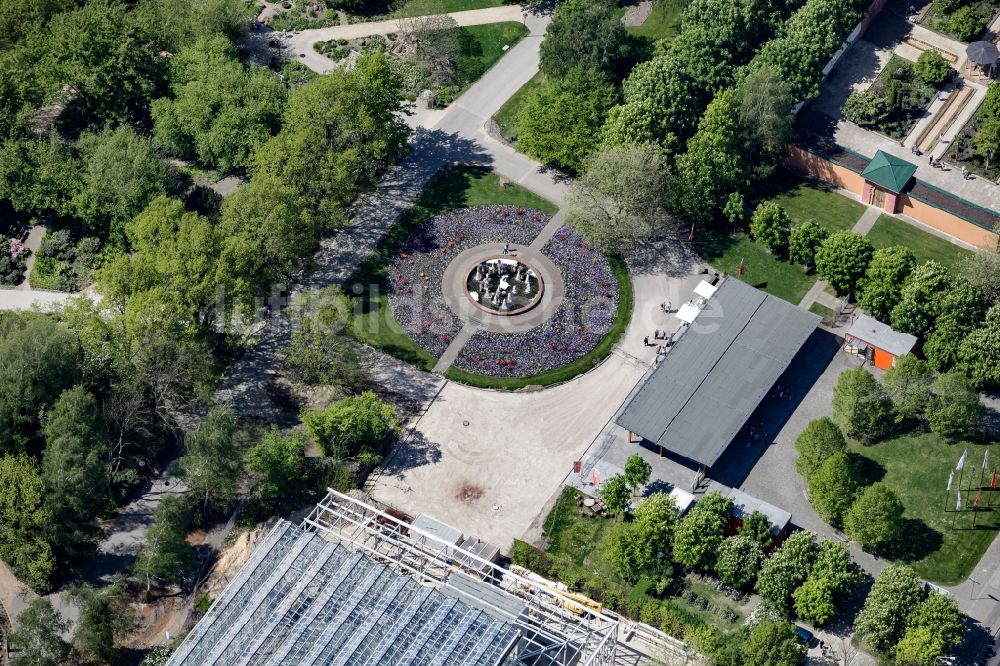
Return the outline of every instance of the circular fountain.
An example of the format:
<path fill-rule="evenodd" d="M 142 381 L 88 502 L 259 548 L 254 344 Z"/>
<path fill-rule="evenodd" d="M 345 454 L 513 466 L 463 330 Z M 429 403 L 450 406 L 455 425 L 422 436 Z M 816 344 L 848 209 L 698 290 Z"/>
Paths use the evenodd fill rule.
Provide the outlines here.
<path fill-rule="evenodd" d="M 524 312 L 535 306 L 542 297 L 544 285 L 538 273 L 530 264 L 504 255 L 488 257 L 476 264 L 468 274 L 466 282 L 466 294 L 475 306 L 492 314 L 508 316 Z"/>

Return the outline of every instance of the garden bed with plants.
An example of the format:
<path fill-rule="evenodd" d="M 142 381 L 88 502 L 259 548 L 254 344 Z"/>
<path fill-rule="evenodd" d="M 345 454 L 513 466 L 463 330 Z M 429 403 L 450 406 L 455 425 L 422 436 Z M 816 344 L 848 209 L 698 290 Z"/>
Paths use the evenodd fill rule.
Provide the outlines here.
<path fill-rule="evenodd" d="M 946 159 L 966 168 L 971 172 L 995 182 L 1000 178 L 1000 86 L 993 84 L 988 91 L 983 103 L 963 129 L 955 138 L 946 154 Z"/>
<path fill-rule="evenodd" d="M 560 269 L 565 285 L 564 301 L 545 322 L 525 332 L 511 333 L 476 332 L 458 355 L 454 367 L 469 373 L 502 377 L 525 377 L 555 370 L 593 352 L 617 321 L 620 292 L 617 276 L 608 259 L 573 230 L 562 226 L 541 250 Z M 529 245 L 550 219 L 540 211 L 514 206 L 480 206 L 454 211 L 437 217 L 423 225 L 405 244 L 390 266 L 388 276 L 389 302 L 395 319 L 417 344 L 434 356 L 440 356 L 462 328 L 462 323 L 446 304 L 442 292 L 442 281 L 446 267 L 464 250 L 487 243 L 508 242 L 517 245 Z"/>
<path fill-rule="evenodd" d="M 442 291 L 442 281 L 446 267 L 464 250 L 487 243 L 509 242 L 516 245 L 529 245 L 549 219 L 540 211 L 510 206 L 480 206 L 453 211 L 437 217 L 422 225 L 406 243 L 389 268 L 389 302 L 396 320 L 419 345 L 435 356 L 441 355 L 462 327 L 462 323 L 446 304 Z"/>
<path fill-rule="evenodd" d="M 93 271 L 96 267 L 99 259 L 99 240 L 94 237 L 84 237 L 74 241 L 69 231 L 65 230 L 48 231 L 43 238 L 35 259 L 29 278 L 31 288 L 57 291 L 72 292 L 85 288 L 93 281 Z"/>
<path fill-rule="evenodd" d="M 1000 9 L 1000 3 L 996 0 L 935 0 L 920 22 L 922 26 L 963 42 L 975 41 L 981 34 Z"/>
<path fill-rule="evenodd" d="M 544 323 L 523 333 L 501 333 L 477 331 L 460 352 L 454 366 L 468 372 L 505 377 L 522 377 L 541 374 L 568 364 L 592 352 L 611 329 L 617 318 L 620 291 L 614 270 L 606 257 L 587 243 L 579 233 L 562 226 L 542 249 L 542 253 L 553 261 L 562 273 L 565 289 L 564 301 Z"/>
<path fill-rule="evenodd" d="M 24 279 L 25 263 L 28 251 L 20 239 L 0 235 L 0 287 L 14 287 Z"/>
<path fill-rule="evenodd" d="M 938 88 L 916 74 L 914 64 L 894 54 L 868 90 L 852 93 L 843 106 L 844 118 L 858 125 L 881 133 L 897 141 L 902 141 L 912 130 L 930 104 Z"/>

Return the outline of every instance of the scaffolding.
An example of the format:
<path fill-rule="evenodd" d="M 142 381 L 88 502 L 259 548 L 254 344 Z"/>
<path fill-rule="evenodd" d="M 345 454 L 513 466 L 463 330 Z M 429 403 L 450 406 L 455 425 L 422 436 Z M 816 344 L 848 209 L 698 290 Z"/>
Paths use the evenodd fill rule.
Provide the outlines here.
<path fill-rule="evenodd" d="M 328 488 L 328 493 L 303 522 L 303 527 L 389 568 L 481 608 L 490 615 L 516 627 L 520 635 L 511 659 L 503 663 L 539 666 L 609 666 L 614 663 L 619 621 L 617 617 L 585 604 L 559 590 L 517 575 L 474 553 L 464 550 L 371 505 Z"/>

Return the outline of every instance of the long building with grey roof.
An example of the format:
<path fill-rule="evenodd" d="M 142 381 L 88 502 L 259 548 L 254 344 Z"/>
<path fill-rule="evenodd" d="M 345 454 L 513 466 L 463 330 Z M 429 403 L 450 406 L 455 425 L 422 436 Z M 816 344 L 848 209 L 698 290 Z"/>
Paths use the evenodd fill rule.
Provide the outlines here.
<path fill-rule="evenodd" d="M 633 396 L 615 422 L 623 428 L 670 452 L 709 467 L 717 461 L 815 329 L 821 317 L 759 290 L 733 277 L 724 280 L 656 369 Z"/>

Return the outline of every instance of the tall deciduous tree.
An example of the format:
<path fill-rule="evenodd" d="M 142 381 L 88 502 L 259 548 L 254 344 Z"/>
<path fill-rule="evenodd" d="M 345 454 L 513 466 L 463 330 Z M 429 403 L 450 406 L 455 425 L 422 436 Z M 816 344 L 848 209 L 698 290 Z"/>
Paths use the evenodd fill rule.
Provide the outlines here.
<path fill-rule="evenodd" d="M 153 521 L 146 534 L 144 544 L 134 564 L 134 571 L 145 578 L 148 592 L 154 579 L 171 584 L 177 583 L 186 575 L 192 572 L 195 563 L 193 550 L 185 539 L 189 525 L 190 511 L 186 499 L 176 495 L 168 495 L 163 497 L 154 512 Z"/>
<path fill-rule="evenodd" d="M 1000 252 L 993 249 L 980 249 L 963 258 L 957 269 L 958 275 L 981 293 L 988 305 L 992 305 L 1000 301 Z"/>
<path fill-rule="evenodd" d="M 180 473 L 196 499 L 200 499 L 203 511 L 207 511 L 210 505 L 224 505 L 236 496 L 243 469 L 243 449 L 238 437 L 236 421 L 231 406 L 219 406 L 210 410 L 204 422 L 188 433 L 185 439 L 186 454 L 179 460 Z"/>
<path fill-rule="evenodd" d="M 761 155 L 775 156 L 785 147 L 789 140 L 793 123 L 792 108 L 795 104 L 790 84 L 782 79 L 780 73 L 773 68 L 765 66 L 750 72 L 737 86 L 740 121 L 753 143 L 753 150 L 748 152 L 754 157 Z"/>
<path fill-rule="evenodd" d="M 765 561 L 758 575 L 756 589 L 764 600 L 773 607 L 784 611 L 788 609 L 793 593 L 808 577 L 819 552 L 819 548 L 814 534 L 805 530 L 790 535 L 776 552 Z"/>
<path fill-rule="evenodd" d="M 851 505 L 861 486 L 860 476 L 848 456 L 843 452 L 834 454 L 825 460 L 807 479 L 810 501 L 819 516 L 832 525 L 839 526 L 844 515 Z"/>
<path fill-rule="evenodd" d="M 833 418 L 843 428 L 847 435 L 871 444 L 887 436 L 892 426 L 892 403 L 883 386 L 863 367 L 857 367 L 843 372 L 838 378 L 833 394 Z"/>
<path fill-rule="evenodd" d="M 784 209 L 775 202 L 769 201 L 760 204 L 754 211 L 750 225 L 750 231 L 754 240 L 766 246 L 773 252 L 783 256 L 789 250 L 789 240 L 791 233 L 791 221 Z"/>
<path fill-rule="evenodd" d="M 844 521 L 846 533 L 867 549 L 877 549 L 887 545 L 900 536 L 902 516 L 904 508 L 896 493 L 883 483 L 879 482 L 865 488 L 845 514 Z"/>
<path fill-rule="evenodd" d="M 154 39 L 134 17 L 123 2 L 115 0 L 96 0 L 73 10 L 56 14 L 44 29 L 32 33 L 24 44 L 34 60 L 38 78 L 47 91 L 54 93 L 69 89 L 70 108 L 79 110 L 83 123 L 122 122 L 138 120 L 143 114 L 147 102 L 162 80 L 164 60 L 157 53 Z"/>
<path fill-rule="evenodd" d="M 901 639 L 905 631 L 907 619 L 910 613 L 923 598 L 923 584 L 913 570 L 908 566 L 892 564 L 885 568 L 877 578 L 854 625 L 855 630 L 875 650 L 886 653 Z"/>
<path fill-rule="evenodd" d="M 571 185 L 567 201 L 567 221 L 596 246 L 610 252 L 625 252 L 663 233 L 673 226 L 673 220 L 666 210 L 666 186 L 669 178 L 665 161 L 657 149 L 649 145 L 602 149 L 589 158 L 584 174 Z"/>
<path fill-rule="evenodd" d="M 42 314 L 9 314 L 0 320 L 0 452 L 23 450 L 35 435 L 40 411 L 45 409 L 67 388 L 73 385 L 79 377 L 79 344 L 75 336 L 64 326 Z"/>
<path fill-rule="evenodd" d="M 688 567 L 707 570 L 713 567 L 728 524 L 732 501 L 716 492 L 712 492 L 700 499 L 681 521 L 675 531 L 673 549 L 675 560 Z"/>
<path fill-rule="evenodd" d="M 17 628 L 10 636 L 10 645 L 16 652 L 11 661 L 12 666 L 61 666 L 69 656 L 70 646 L 62 639 L 61 634 L 69 628 L 69 624 L 53 606 L 49 599 L 43 597 L 33 600 L 17 619 Z"/>
<path fill-rule="evenodd" d="M 933 326 L 937 318 L 942 312 L 943 296 L 952 288 L 953 278 L 945 267 L 933 261 L 928 261 L 914 269 L 904 283 L 898 304 L 892 309 L 890 319 L 893 329 L 923 337 Z"/>
<path fill-rule="evenodd" d="M 1000 303 L 990 308 L 982 325 L 972 331 L 962 340 L 958 349 L 958 367 L 969 376 L 975 386 L 980 388 L 1000 385 Z"/>
<path fill-rule="evenodd" d="M 926 362 L 911 353 L 897 359 L 893 366 L 883 375 L 883 385 L 892 402 L 895 413 L 903 419 L 913 419 L 922 415 L 926 407 L 931 394 L 931 386 L 935 380 L 935 373 Z"/>
<path fill-rule="evenodd" d="M 741 190 L 746 184 L 748 173 L 743 154 L 745 137 L 738 118 L 739 110 L 737 97 L 731 89 L 720 93 L 708 106 L 699 123 L 697 133 L 688 141 L 686 153 L 677 158 L 675 175 L 671 182 L 671 205 L 685 219 L 706 224 L 712 220 L 716 211 L 721 210 L 730 193 Z"/>
<path fill-rule="evenodd" d="M 806 426 L 796 440 L 796 445 L 799 455 L 795 465 L 801 475 L 808 477 L 830 457 L 838 453 L 846 452 L 847 443 L 839 426 L 826 416 L 812 421 Z"/>
<path fill-rule="evenodd" d="M 865 237 L 850 230 L 833 233 L 825 240 L 816 253 L 816 272 L 830 283 L 839 294 L 855 293 L 861 280 L 865 274 L 873 255 L 873 247 Z"/>
<path fill-rule="evenodd" d="M 953 370 L 939 376 L 930 388 L 932 394 L 927 404 L 926 415 L 931 430 L 947 439 L 954 440 L 971 436 L 975 427 L 985 415 L 986 411 L 980 400 L 978 392 L 974 389 L 970 381 L 961 371 Z"/>
<path fill-rule="evenodd" d="M 677 508 L 673 498 L 665 493 L 659 492 L 651 495 L 637 506 L 630 522 L 617 523 L 612 529 L 607 542 L 609 560 L 626 580 L 636 581 L 643 576 L 656 574 L 668 557 L 676 525 L 679 519 Z"/>
<path fill-rule="evenodd" d="M 859 286 L 861 291 L 858 303 L 865 311 L 879 319 L 886 320 L 901 298 L 904 283 L 916 266 L 916 257 L 909 248 L 897 245 L 878 249 L 873 253 L 871 261 Z"/>
<path fill-rule="evenodd" d="M 225 171 L 248 164 L 254 151 L 279 129 L 286 94 L 284 85 L 269 69 L 255 66 L 244 67 L 237 58 L 230 39 L 217 35 L 200 41 L 177 54 L 171 61 L 171 87 L 175 98 L 161 98 L 152 104 L 156 140 L 185 159 L 194 160 L 213 165 Z"/>
<path fill-rule="evenodd" d="M 80 385 L 63 392 L 45 417 L 44 432 L 46 444 L 42 460 L 42 476 L 46 491 L 45 504 L 58 525 L 51 533 L 51 541 L 67 551 L 82 547 L 93 537 L 94 530 L 89 524 L 107 505 L 109 498 L 109 471 L 107 461 L 109 449 L 104 424 L 93 395 Z"/>
<path fill-rule="evenodd" d="M 796 666 L 804 660 L 805 648 L 798 642 L 795 627 L 789 623 L 764 621 L 754 626 L 750 631 L 743 648 L 744 663 L 765 666 Z"/>
<path fill-rule="evenodd" d="M 564 76 L 575 67 L 597 70 L 610 79 L 617 79 L 622 72 L 630 53 L 629 38 L 612 4 L 604 0 L 569 0 L 558 8 L 546 33 L 540 49 L 540 70 L 549 76 L 557 78 Z"/>
<path fill-rule="evenodd" d="M 18 577 L 38 591 L 48 591 L 56 564 L 52 549 L 45 537 L 53 528 L 53 517 L 45 505 L 45 493 L 43 480 L 38 473 L 32 460 L 23 454 L 15 456 L 7 454 L 0 457 L 0 488 L 5 489 L 0 495 L 0 558 L 11 567 Z"/>
<path fill-rule="evenodd" d="M 723 541 L 719 548 L 715 564 L 715 570 L 720 579 L 727 584 L 738 589 L 746 587 L 754 581 L 762 563 L 765 557 L 762 545 L 756 540 L 750 537 L 737 535 L 728 538 Z"/>
<path fill-rule="evenodd" d="M 616 102 L 617 90 L 598 71 L 575 68 L 568 71 L 565 76 L 534 90 L 525 102 L 518 117 L 518 145 L 523 151 L 545 163 L 574 173 L 582 170 L 587 157 L 599 143 L 600 130 L 610 109 Z"/>
<path fill-rule="evenodd" d="M 828 231 L 813 220 L 807 220 L 792 229 L 789 239 L 788 246 L 790 260 L 808 267 L 815 267 L 816 252 L 829 235 Z"/>
<path fill-rule="evenodd" d="M 302 483 L 306 470 L 305 447 L 305 438 L 299 433 L 285 435 L 274 428 L 265 434 L 246 454 L 246 468 L 254 473 L 253 491 L 266 504 L 283 498 L 291 502 L 300 497 L 304 489 Z"/>
<path fill-rule="evenodd" d="M 149 139 L 139 135 L 126 126 L 96 134 L 83 135 L 79 144 L 84 166 L 83 186 L 76 198 L 77 212 L 91 227 L 110 237 L 115 243 L 124 244 L 124 225 L 144 209 L 155 197 L 165 194 L 166 168 L 155 152 Z"/>

